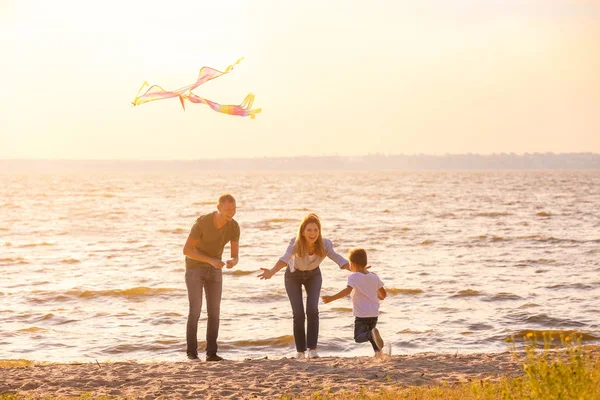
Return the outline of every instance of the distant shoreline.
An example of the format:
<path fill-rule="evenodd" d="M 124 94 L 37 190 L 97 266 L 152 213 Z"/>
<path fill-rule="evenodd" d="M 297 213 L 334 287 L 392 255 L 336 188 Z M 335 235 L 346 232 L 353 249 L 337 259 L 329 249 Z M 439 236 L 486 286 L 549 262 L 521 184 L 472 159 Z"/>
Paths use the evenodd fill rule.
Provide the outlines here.
<path fill-rule="evenodd" d="M 0 173 L 106 172 L 147 172 L 258 171 L 296 172 L 311 171 L 489 171 L 516 170 L 600 170 L 600 153 L 526 153 L 521 155 L 513 153 L 501 153 L 489 155 L 468 154 L 442 155 L 387 155 L 379 154 L 352 157 L 348 156 L 310 156 L 216 159 L 182 160 L 61 160 L 39 159 L 0 159 Z"/>

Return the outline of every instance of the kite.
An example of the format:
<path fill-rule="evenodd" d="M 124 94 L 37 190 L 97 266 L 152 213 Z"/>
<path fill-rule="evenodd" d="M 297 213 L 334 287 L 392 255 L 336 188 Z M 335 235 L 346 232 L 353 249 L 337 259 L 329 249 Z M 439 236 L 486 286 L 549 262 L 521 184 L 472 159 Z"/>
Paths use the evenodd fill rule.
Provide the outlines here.
<path fill-rule="evenodd" d="M 250 116 L 253 120 L 256 114 L 261 113 L 261 108 L 251 110 L 255 97 L 252 93 L 248 94 L 240 105 L 222 105 L 196 95 L 192 91 L 199 86 L 213 79 L 215 79 L 230 72 L 233 68 L 243 60 L 242 57 L 233 64 L 227 67 L 223 72 L 206 66 L 201 68 L 196 82 L 192 84 L 173 91 L 167 91 L 156 85 L 151 86 L 145 81 L 131 104 L 135 106 L 151 101 L 164 99 L 178 97 L 184 110 L 185 110 L 185 100 L 198 104 L 206 104 L 215 111 L 231 115 L 240 116 Z M 145 92 L 144 94 L 140 95 L 143 89 L 148 86 L 150 86 Z"/>

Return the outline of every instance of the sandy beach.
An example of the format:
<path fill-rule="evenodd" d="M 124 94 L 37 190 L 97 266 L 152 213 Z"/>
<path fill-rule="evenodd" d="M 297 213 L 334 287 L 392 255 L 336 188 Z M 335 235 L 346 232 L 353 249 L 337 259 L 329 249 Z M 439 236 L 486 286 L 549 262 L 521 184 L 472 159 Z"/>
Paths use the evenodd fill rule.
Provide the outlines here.
<path fill-rule="evenodd" d="M 20 394 L 34 397 L 57 396 L 62 397 L 86 395 L 146 399 L 164 398 L 245 399 L 257 398 L 276 399 L 284 395 L 301 398 L 307 396 L 316 391 L 336 392 L 342 390 L 354 391 L 363 388 L 371 391 L 398 386 L 433 385 L 473 380 L 486 380 L 519 373 L 519 366 L 508 352 L 485 354 L 444 354 L 424 353 L 412 355 L 387 356 L 377 359 L 370 357 L 356 357 L 350 358 L 328 357 L 301 361 L 285 358 L 274 360 L 267 359 L 236 361 L 224 361 L 219 363 L 157 362 L 130 362 L 67 364 L 36 364 L 26 367 L 1 369 L 0 393 Z"/>

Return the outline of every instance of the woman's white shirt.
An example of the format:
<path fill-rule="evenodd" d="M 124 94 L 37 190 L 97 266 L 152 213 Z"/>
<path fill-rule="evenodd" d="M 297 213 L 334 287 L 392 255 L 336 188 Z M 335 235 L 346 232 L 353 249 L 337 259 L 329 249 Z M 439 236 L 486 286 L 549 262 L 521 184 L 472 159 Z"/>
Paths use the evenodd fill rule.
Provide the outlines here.
<path fill-rule="evenodd" d="M 323 260 L 327 257 L 336 263 L 340 268 L 349 262 L 342 256 L 334 251 L 332 242 L 329 239 L 323 238 L 323 242 L 325 249 L 325 256 L 322 257 L 315 254 L 311 255 L 307 254 L 301 257 L 296 256 L 294 253 L 294 247 L 296 238 L 295 237 L 290 240 L 287 250 L 279 260 L 286 263 L 291 272 L 293 272 L 297 269 L 303 271 L 309 271 L 317 268 Z"/>

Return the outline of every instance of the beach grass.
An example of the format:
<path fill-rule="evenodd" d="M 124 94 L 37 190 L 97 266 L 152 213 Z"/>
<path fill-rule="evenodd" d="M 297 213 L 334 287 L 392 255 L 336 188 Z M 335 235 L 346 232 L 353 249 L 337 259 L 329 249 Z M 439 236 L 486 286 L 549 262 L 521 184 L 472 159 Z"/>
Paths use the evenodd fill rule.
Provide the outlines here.
<path fill-rule="evenodd" d="M 482 380 L 434 387 L 422 386 L 400 387 L 374 392 L 363 389 L 359 392 L 340 391 L 336 393 L 316 392 L 309 397 L 310 400 L 390 400 L 394 399 L 417 400 L 519 400 L 523 399 L 534 400 L 600 400 L 600 358 L 596 346 L 582 347 L 580 336 L 560 336 L 560 343 L 556 345 L 556 337 L 544 334 L 541 338 L 528 332 L 523 338 L 526 344 L 524 353 L 516 351 L 515 338 L 510 339 L 512 355 L 523 365 L 522 375 L 514 377 L 507 376 L 492 380 Z M 289 400 L 293 397 L 282 396 L 281 400 Z"/>
<path fill-rule="evenodd" d="M 21 368 L 28 367 L 34 365 L 34 362 L 29 360 L 19 359 L 15 359 L 17 360 L 0 360 L 0 369 L 3 368 Z"/>

